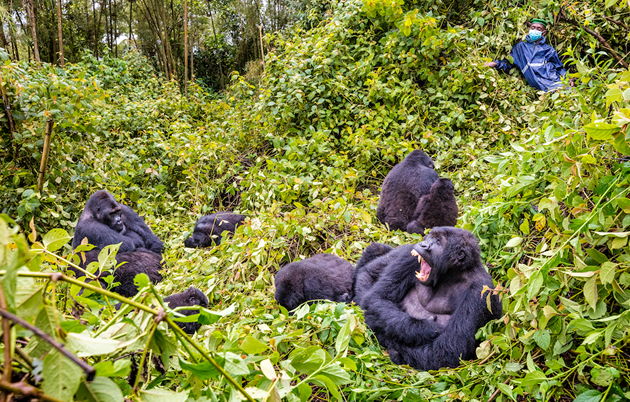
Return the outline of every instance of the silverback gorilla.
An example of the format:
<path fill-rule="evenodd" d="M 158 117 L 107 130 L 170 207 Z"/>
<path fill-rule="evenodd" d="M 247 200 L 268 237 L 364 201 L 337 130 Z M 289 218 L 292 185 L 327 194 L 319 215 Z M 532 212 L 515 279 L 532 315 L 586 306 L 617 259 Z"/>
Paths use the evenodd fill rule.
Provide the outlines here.
<path fill-rule="evenodd" d="M 164 300 L 171 309 L 184 306 L 193 306 L 208 307 L 209 300 L 202 291 L 196 288 L 192 287 L 183 292 L 166 297 Z M 202 326 L 197 322 L 176 322 L 187 334 L 192 335 Z M 194 315 L 199 313 L 199 309 L 187 309 L 185 310 L 178 310 L 178 312 L 186 316 Z"/>
<path fill-rule="evenodd" d="M 221 244 L 222 235 L 223 230 L 233 234 L 237 227 L 243 223 L 246 216 L 233 213 L 229 211 L 215 213 L 202 217 L 197 221 L 192 235 L 184 241 L 185 247 L 194 248 L 203 248 Z"/>
<path fill-rule="evenodd" d="M 126 297 L 134 296 L 138 291 L 134 283 L 134 279 L 137 274 L 143 273 L 147 274 L 152 282 L 157 283 L 163 279 L 159 272 L 163 267 L 161 262 L 162 258 L 163 242 L 154 234 L 141 217 L 134 212 L 130 207 L 118 203 L 112 195 L 105 190 L 99 190 L 90 197 L 86 204 L 77 224 L 72 244 L 73 248 L 77 248 L 85 237 L 95 248 L 85 253 L 86 260 L 81 262 L 80 267 L 85 268 L 90 263 L 98 260 L 98 255 L 102 248 L 109 245 L 121 243 L 116 258 L 117 264 L 121 264 L 114 273 L 115 282 L 120 282 L 112 290 Z M 83 273 L 77 270 L 71 269 L 80 277 Z"/>
<path fill-rule="evenodd" d="M 400 246 L 387 252 L 387 246 L 375 244 L 369 246 L 359 261 L 355 297 L 364 311 L 365 321 L 375 334 L 381 345 L 388 350 L 392 363 L 407 364 L 417 369 L 427 370 L 459 366 L 459 361 L 474 358 L 477 344 L 475 337 L 476 331 L 490 321 L 502 317 L 502 307 L 498 295 L 491 295 L 491 313 L 486 304 L 487 291 L 482 295 L 482 287 L 494 288 L 492 279 L 482 265 L 478 241 L 470 232 L 452 227 L 436 227 L 419 244 Z M 365 279 L 368 272 L 375 273 L 378 279 L 371 285 Z"/>
<path fill-rule="evenodd" d="M 383 223 L 388 225 L 390 230 L 406 230 L 408 225 L 413 219 L 416 208 L 421 197 L 429 193 L 431 186 L 439 177 L 434 169 L 434 162 L 421 150 L 414 150 L 401 162 L 393 167 L 383 181 L 377 213 L 377 218 Z"/>
<path fill-rule="evenodd" d="M 454 226 L 457 224 L 458 210 L 457 202 L 454 195 L 454 186 L 450 179 L 440 178 L 432 184 L 429 194 L 422 196 L 419 201 L 414 214 L 414 218 L 407 226 L 406 231 L 410 233 L 415 233 L 424 234 L 424 229 L 442 226 Z"/>
<path fill-rule="evenodd" d="M 337 302 L 351 302 L 353 270 L 352 264 L 332 254 L 318 254 L 310 258 L 288 264 L 279 270 L 275 276 L 275 298 L 278 303 L 290 311 L 295 309 L 304 302 L 321 299 L 331 300 Z"/>

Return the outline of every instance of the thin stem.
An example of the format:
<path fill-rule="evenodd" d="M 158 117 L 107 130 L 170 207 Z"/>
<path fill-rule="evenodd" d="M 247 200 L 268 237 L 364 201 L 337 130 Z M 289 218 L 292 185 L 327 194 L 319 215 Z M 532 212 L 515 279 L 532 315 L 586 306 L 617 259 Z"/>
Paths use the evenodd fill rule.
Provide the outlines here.
<path fill-rule="evenodd" d="M 137 390 L 141 374 L 144 367 L 146 356 L 149 350 L 149 345 L 156 329 L 158 323 L 154 323 L 152 326 L 149 334 L 147 340 L 141 359 L 139 368 L 134 382 L 133 391 L 134 394 L 137 394 Z"/>
<path fill-rule="evenodd" d="M 3 381 L 10 382 L 11 380 L 12 362 L 11 349 L 12 342 L 11 341 L 11 333 L 10 322 L 5 318 L 3 318 L 2 321 L 3 338 L 4 348 L 4 367 L 2 379 Z M 6 310 L 7 306 L 3 287 L 3 283 L 0 283 L 0 309 Z M 0 396 L 0 400 L 3 402 L 7 400 L 6 396 L 3 391 Z"/>
<path fill-rule="evenodd" d="M 0 381 L 0 389 L 12 393 L 21 395 L 30 396 L 44 401 L 55 402 L 64 402 L 55 398 L 48 396 L 43 393 L 38 389 L 25 383 L 21 382 L 12 384 L 4 381 Z"/>

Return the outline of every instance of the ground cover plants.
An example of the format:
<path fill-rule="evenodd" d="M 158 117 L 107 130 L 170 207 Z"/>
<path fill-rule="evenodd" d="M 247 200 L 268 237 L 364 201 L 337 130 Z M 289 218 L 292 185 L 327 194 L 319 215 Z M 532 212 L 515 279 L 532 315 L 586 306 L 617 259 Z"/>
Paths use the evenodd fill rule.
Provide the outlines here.
<path fill-rule="evenodd" d="M 233 73 L 230 88 L 219 97 L 192 83 L 185 98 L 178 84 L 155 73 L 138 53 L 98 59 L 86 54 L 81 62 L 64 67 L 12 61 L 3 53 L 2 82 L 12 115 L 3 114 L 0 180 L 0 268 L 2 275 L 0 306 L 3 338 L 1 391 L 53 400 L 251 400 L 337 400 L 620 401 L 630 398 L 630 313 L 630 160 L 630 73 L 581 27 L 559 22 L 550 35 L 578 84 L 575 89 L 543 94 L 529 88 L 518 75 L 502 75 L 482 67 L 484 62 L 507 53 L 513 40 L 525 34 L 524 22 L 533 14 L 554 18 L 564 4 L 503 2 L 494 5 L 345 0 L 326 4 L 318 25 L 300 25 L 267 39 L 273 48 L 255 85 Z M 460 211 L 459 225 L 479 237 L 484 261 L 500 289 L 505 317 L 479 330 L 477 358 L 456 368 L 424 373 L 391 364 L 354 305 L 327 303 L 301 307 L 291 316 L 273 300 L 273 274 L 284 264 L 324 251 L 354 262 L 371 241 L 397 245 L 420 241 L 421 236 L 388 231 L 375 219 L 379 184 L 393 165 L 418 146 L 434 157 L 437 173 L 454 181 Z M 130 301 L 88 282 L 61 275 L 73 259 L 69 240 L 86 199 L 103 187 L 139 212 L 166 245 L 166 279 L 155 287 L 139 277 L 142 292 Z M 202 250 L 184 249 L 183 243 L 200 215 L 227 209 L 248 215 L 249 221 L 218 247 Z M 163 297 L 193 285 L 205 291 L 211 303 L 197 318 L 204 327 L 192 338 L 178 330 L 174 311 L 157 320 Z M 610 20 L 627 21 L 628 5 L 608 1 L 601 5 L 569 8 L 571 19 L 611 29 Z M 48 120 L 54 120 L 54 134 L 42 192 L 36 187 L 45 129 Z M 36 334 L 37 328 L 65 347 L 74 362 Z M 112 268 L 112 255 L 99 262 L 103 268 Z M 13 315 L 27 323 L 10 326 Z"/>

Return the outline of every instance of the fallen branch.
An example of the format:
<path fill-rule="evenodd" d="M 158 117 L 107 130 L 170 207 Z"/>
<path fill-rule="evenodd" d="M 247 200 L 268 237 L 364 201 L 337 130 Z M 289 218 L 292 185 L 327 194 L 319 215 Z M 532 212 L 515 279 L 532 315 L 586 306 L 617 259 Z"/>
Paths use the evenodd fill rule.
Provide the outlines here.
<path fill-rule="evenodd" d="M 27 384 L 23 382 L 13 383 L 9 383 L 5 381 L 0 381 L 0 389 L 4 392 L 10 392 L 10 393 L 22 395 L 45 401 L 54 402 L 63 402 L 57 399 L 46 395 L 37 388 Z"/>
<path fill-rule="evenodd" d="M 26 321 L 10 313 L 4 309 L 0 307 L 0 314 L 5 320 L 8 319 L 31 331 L 36 335 L 48 343 L 77 365 L 86 373 L 88 381 L 92 381 L 95 377 L 96 371 L 94 368 L 75 356 L 62 346 L 63 345 L 55 340 L 49 335 Z M 9 345 L 5 345 L 5 349 L 10 347 Z"/>
<path fill-rule="evenodd" d="M 603 47 L 607 49 L 618 62 L 625 68 L 629 68 L 629 65 L 614 51 L 610 45 L 600 34 L 593 30 L 568 17 L 565 10 L 561 8 L 558 14 L 560 21 L 566 22 L 572 25 L 582 29 L 597 39 Z"/>

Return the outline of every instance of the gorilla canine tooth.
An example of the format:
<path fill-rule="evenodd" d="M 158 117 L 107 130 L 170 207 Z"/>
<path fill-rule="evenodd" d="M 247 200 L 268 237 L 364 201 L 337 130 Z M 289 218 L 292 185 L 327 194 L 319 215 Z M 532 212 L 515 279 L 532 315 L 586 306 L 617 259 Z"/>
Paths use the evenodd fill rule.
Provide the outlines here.
<path fill-rule="evenodd" d="M 411 255 L 414 256 L 416 256 L 417 257 L 421 255 L 414 249 L 411 250 Z"/>

